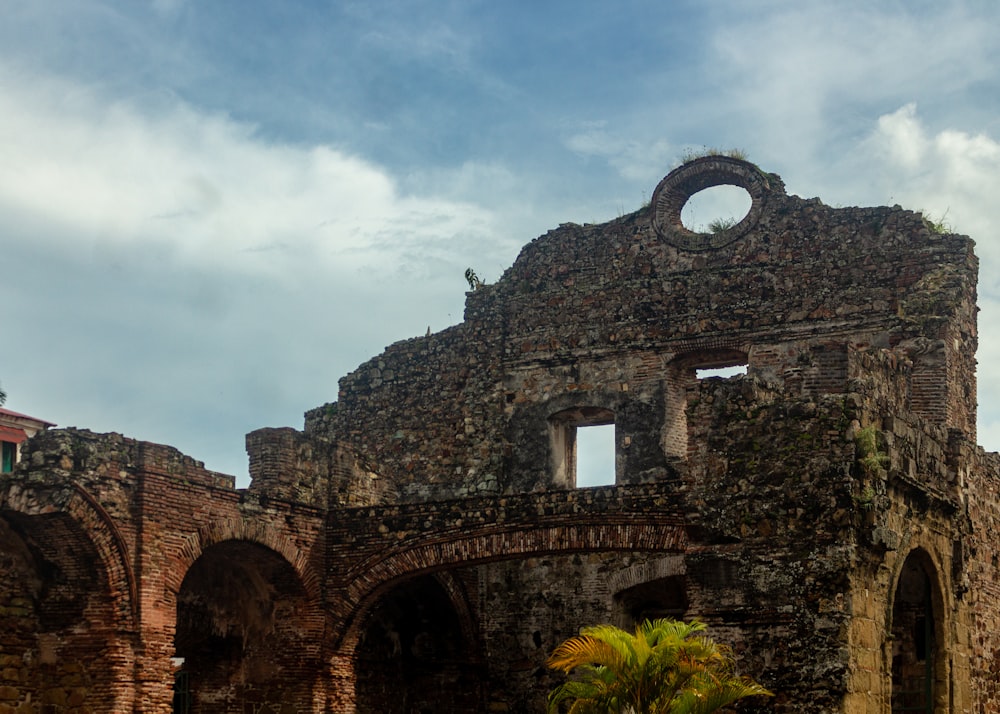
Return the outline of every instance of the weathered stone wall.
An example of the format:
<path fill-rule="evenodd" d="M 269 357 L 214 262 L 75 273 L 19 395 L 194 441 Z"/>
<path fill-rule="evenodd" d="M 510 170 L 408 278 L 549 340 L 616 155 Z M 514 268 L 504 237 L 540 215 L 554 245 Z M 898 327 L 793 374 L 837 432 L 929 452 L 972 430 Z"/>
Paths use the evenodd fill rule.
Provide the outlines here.
<path fill-rule="evenodd" d="M 642 439 L 647 430 L 629 424 L 663 423 L 664 411 L 675 412 L 665 380 L 673 363 L 688 368 L 749 358 L 769 381 L 799 385 L 806 391 L 844 392 L 843 356 L 846 344 L 899 349 L 915 365 L 908 389 L 909 406 L 926 419 L 974 434 L 975 281 L 977 264 L 968 238 L 934 233 L 919 214 L 896 208 L 830 208 L 817 201 L 785 195 L 778 178 L 770 175 L 770 192 L 751 229 L 731 244 L 698 253 L 677 248 L 655 231 L 655 212 L 644 210 L 602 225 L 565 224 L 530 243 L 498 283 L 469 293 L 465 322 L 442 333 L 398 343 L 342 380 L 339 401 L 308 413 L 306 434 L 349 445 L 371 469 L 397 486 L 403 500 L 529 490 L 553 486 L 545 457 L 547 420 L 559 406 L 609 406 L 632 439 Z M 670 471 L 662 455 L 642 448 L 644 454 L 622 471 L 629 478 L 655 478 Z"/>
<path fill-rule="evenodd" d="M 291 428 L 265 428 L 249 433 L 246 438 L 246 447 L 250 457 L 249 472 L 252 480 L 249 493 L 265 500 L 273 498 L 300 503 L 306 503 L 322 508 L 330 506 L 359 506 L 398 501 L 395 485 L 361 463 L 355 452 L 321 438 L 315 438 Z"/>
<path fill-rule="evenodd" d="M 932 711 L 1000 714 L 1000 458 L 975 447 L 976 261 L 969 238 L 934 233 L 920 215 L 898 208 L 834 208 L 786 194 L 780 178 L 734 158 L 707 157 L 682 166 L 660 183 L 648 208 L 602 225 L 565 224 L 530 243 L 500 281 L 468 293 L 465 321 L 438 334 L 399 342 L 342 379 L 337 400 L 307 412 L 304 429 L 261 429 L 246 436 L 252 485 L 246 490 L 168 447 L 76 430 L 52 431 L 28 442 L 23 463 L 0 483 L 0 712 L 170 712 L 177 668 L 192 712 L 538 712 L 557 677 L 543 666 L 550 649 L 585 625 L 608 621 L 626 627 L 649 616 L 697 617 L 737 653 L 741 668 L 776 693 L 744 707 L 747 711 L 882 713 L 929 690 Z M 745 187 L 753 200 L 747 218 L 718 234 L 695 234 L 680 225 L 680 210 L 693 192 L 723 182 Z M 576 488 L 576 443 L 580 428 L 614 423 L 615 486 Z M 699 368 L 746 365 L 745 376 L 699 378 Z"/>
<path fill-rule="evenodd" d="M 846 603 L 851 595 L 845 574 L 855 556 L 853 485 L 850 472 L 854 459 L 854 444 L 846 437 L 850 411 L 843 394 L 814 397 L 785 395 L 752 377 L 703 381 L 689 402 L 691 445 L 685 473 L 685 508 L 702 539 L 688 558 L 695 576 L 688 616 L 704 618 L 720 641 L 731 643 L 741 658 L 741 665 L 778 693 L 771 705 L 774 711 L 835 711 L 846 691 L 847 660 L 842 636 L 849 620 Z"/>
<path fill-rule="evenodd" d="M 629 624 L 624 603 L 635 598 L 670 599 L 673 577 L 681 577 L 685 603 L 677 614 L 704 619 L 718 638 L 734 645 L 745 668 L 780 693 L 770 711 L 836 711 L 860 689 L 864 705 L 888 700 L 888 661 L 883 660 L 887 612 L 897 574 L 885 558 L 885 540 L 900 552 L 912 495 L 885 485 L 888 475 L 923 494 L 939 492 L 953 482 L 947 455 L 947 431 L 931 425 L 910 426 L 897 417 L 881 418 L 880 404 L 902 390 L 908 370 L 889 353 L 852 351 L 845 355 L 844 374 L 855 374 L 849 394 L 790 396 L 752 376 L 693 382 L 688 407 L 691 449 L 685 462 L 676 464 L 673 478 L 641 486 L 555 491 L 544 494 L 360 509 L 354 522 L 343 518 L 331 532 L 331 552 L 349 551 L 364 556 L 357 569 L 344 574 L 345 584 L 372 593 L 379 583 L 406 577 L 406 573 L 492 559 L 493 565 L 479 567 L 481 627 L 490 682 L 518 682 L 506 691 L 490 683 L 489 700 L 514 712 L 544 699 L 553 677 L 541 674 L 546 651 L 567 633 L 598 620 Z M 597 512 L 606 523 L 651 521 L 659 507 L 675 510 L 688 525 L 683 554 L 666 556 L 628 549 L 627 539 L 602 543 L 615 551 L 602 553 L 593 542 L 574 541 L 568 530 L 555 542 L 518 547 L 521 537 L 541 534 L 554 525 L 586 527 L 588 515 Z M 855 433 L 877 418 L 886 455 L 886 474 L 878 484 L 860 470 Z M 962 532 L 949 501 L 938 507 L 931 501 L 920 515 L 919 527 L 936 529 L 948 543 Z M 968 645 L 956 637 L 952 668 L 956 700 L 960 701 L 961 661 L 968 653 Z M 640 566 L 641 578 L 625 580 L 634 563 L 673 559 L 670 574 Z M 864 547 L 872 547 L 872 572 L 853 577 Z M 948 623 L 961 621 L 960 604 L 948 601 Z M 950 568 L 951 551 L 936 544 L 945 572 Z M 383 551 L 379 533 L 396 540 L 390 551 Z M 898 511 L 891 523 L 873 510 L 876 504 L 887 513 Z M 561 547 L 579 551 L 579 555 L 558 555 Z M 479 536 L 485 529 L 497 534 L 492 541 Z M 915 479 L 915 463 L 926 472 Z"/>
<path fill-rule="evenodd" d="M 315 439 L 332 441 L 355 452 L 363 469 L 389 484 L 379 492 L 387 497 L 397 490 L 406 501 L 500 492 L 504 445 L 491 440 L 483 425 L 494 418 L 501 405 L 488 385 L 494 377 L 490 344 L 479 331 L 463 324 L 432 336 L 401 342 L 341 380 L 342 399 L 306 413 L 306 435 Z"/>
<path fill-rule="evenodd" d="M 631 627 L 620 607 L 614 607 L 612 583 L 629 571 L 662 558 L 648 553 L 622 553 L 617 552 L 539 556 L 487 565 L 476 569 L 482 611 L 486 614 L 482 625 L 485 659 L 488 664 L 487 704 L 491 712 L 544 712 L 547 693 L 563 679 L 545 667 L 545 660 L 560 642 L 577 634 L 582 625 L 616 621 Z"/>
<path fill-rule="evenodd" d="M 960 634 L 970 640 L 969 662 L 972 711 L 994 714 L 1000 711 L 1000 457 L 995 453 L 984 453 L 978 448 L 957 475 L 963 481 L 962 496 L 971 532 L 969 537 L 956 545 L 956 553 L 961 562 L 961 579 L 955 584 L 972 611 L 968 621 L 960 623 Z M 965 454 L 972 450 L 971 444 L 963 443 L 960 448 Z"/>

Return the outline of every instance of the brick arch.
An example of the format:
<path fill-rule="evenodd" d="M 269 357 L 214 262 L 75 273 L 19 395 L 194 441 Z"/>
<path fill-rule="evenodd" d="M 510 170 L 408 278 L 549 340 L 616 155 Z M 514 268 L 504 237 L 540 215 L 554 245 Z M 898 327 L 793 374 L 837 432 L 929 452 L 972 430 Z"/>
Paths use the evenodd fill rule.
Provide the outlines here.
<path fill-rule="evenodd" d="M 320 602 L 308 591 L 301 576 L 285 553 L 279 552 L 280 540 L 270 539 L 268 543 L 249 537 L 254 533 L 233 523 L 212 533 L 201 533 L 198 543 L 200 552 L 186 572 L 176 594 L 168 592 L 163 600 L 171 609 L 164 613 L 165 634 L 180 662 L 192 711 L 216 710 L 223 699 L 228 702 L 224 711 L 242 711 L 252 702 L 254 711 L 276 711 L 286 704 L 290 711 L 312 711 L 322 676 L 321 651 L 324 619 Z"/>
<path fill-rule="evenodd" d="M 177 553 L 178 566 L 165 576 L 165 580 L 171 592 L 177 595 L 189 569 L 209 547 L 229 541 L 248 541 L 270 549 L 286 560 L 296 573 L 303 587 L 311 600 L 318 601 L 320 590 L 319 578 L 308 561 L 308 553 L 279 532 L 267 521 L 243 518 L 226 518 L 212 521 L 185 537 Z"/>
<path fill-rule="evenodd" d="M 682 554 L 671 554 L 665 557 L 637 564 L 609 576 L 608 581 L 609 592 L 614 595 L 637 585 L 673 576 L 686 574 L 686 563 Z"/>
<path fill-rule="evenodd" d="M 0 508 L 28 516 L 37 516 L 60 512 L 66 514 L 82 531 L 93 545 L 105 571 L 115 614 L 121 628 L 128 631 L 134 631 L 137 625 L 138 592 L 134 572 L 126 543 L 112 517 L 90 493 L 79 484 L 73 484 L 71 489 L 44 490 L 44 495 L 37 490 L 13 485 L 0 496 Z"/>
<path fill-rule="evenodd" d="M 686 350 L 678 354 L 670 363 L 669 367 L 674 369 L 691 370 L 721 366 L 729 366 L 748 362 L 750 348 L 744 343 L 734 340 L 722 338 L 716 338 L 702 341 L 696 348 Z"/>
<path fill-rule="evenodd" d="M 37 633 L 58 634 L 60 646 L 68 648 L 64 657 L 88 673 L 84 707 L 124 711 L 132 711 L 135 693 L 130 684 L 134 679 L 138 630 L 136 584 L 126 543 L 112 517 L 88 491 L 77 483 L 53 489 L 42 487 L 26 488 L 13 484 L 0 493 L 0 517 L 17 525 L 39 550 L 40 557 L 53 562 L 68 578 L 58 580 L 57 587 L 68 588 L 75 594 L 70 600 L 58 594 L 44 621 L 37 619 L 33 624 Z M 34 687 L 59 687 L 59 680 L 48 681 L 45 673 L 21 682 L 28 694 L 42 695 L 42 691 L 33 691 Z M 48 598 L 44 593 L 35 604 L 43 610 L 49 609 L 43 602 Z M 87 659 L 95 652 L 102 652 L 100 659 Z M 71 603 L 68 611 L 59 603 Z M 36 570 L 45 581 L 50 577 Z M 81 622 L 87 623 L 82 629 L 76 626 Z"/>
<path fill-rule="evenodd" d="M 651 199 L 652 223 L 657 234 L 668 243 L 683 250 L 702 251 L 723 247 L 741 238 L 751 231 L 765 211 L 769 196 L 784 195 L 784 187 L 779 177 L 764 172 L 749 162 L 732 157 L 711 155 L 697 158 L 675 169 L 658 184 Z M 681 220 L 681 211 L 691 197 L 702 190 L 721 185 L 732 185 L 744 188 L 751 197 L 751 207 L 747 215 L 735 225 L 718 233 L 695 233 L 685 227 Z"/>
<path fill-rule="evenodd" d="M 361 561 L 342 576 L 344 586 L 329 598 L 332 612 L 341 615 L 333 626 L 331 635 L 337 649 L 354 651 L 365 614 L 380 596 L 404 579 L 461 565 L 472 565 L 542 555 L 578 552 L 623 551 L 684 552 L 687 541 L 686 529 L 676 522 L 611 522 L 607 519 L 603 522 L 582 522 L 578 520 L 571 524 L 534 525 L 529 527 L 492 527 L 450 538 L 431 535 L 407 544 L 405 549 L 377 555 Z"/>

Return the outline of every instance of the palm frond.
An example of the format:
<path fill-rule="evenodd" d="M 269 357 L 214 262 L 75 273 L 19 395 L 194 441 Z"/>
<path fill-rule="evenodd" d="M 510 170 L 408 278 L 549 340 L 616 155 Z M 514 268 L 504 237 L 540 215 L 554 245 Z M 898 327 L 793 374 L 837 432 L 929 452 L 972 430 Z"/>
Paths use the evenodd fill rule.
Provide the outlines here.
<path fill-rule="evenodd" d="M 688 689 L 681 693 L 675 700 L 674 706 L 669 709 L 670 714 L 710 714 L 730 705 L 741 699 L 753 696 L 773 696 L 770 691 L 753 681 L 741 678 L 717 682 L 712 686 L 706 686 Z"/>
<path fill-rule="evenodd" d="M 549 714 L 557 714 L 565 703 L 570 703 L 569 714 L 709 714 L 744 697 L 771 694 L 765 688 L 749 679 L 735 676 L 732 651 L 702 634 L 707 627 L 699 621 L 683 622 L 665 619 L 642 622 L 631 633 L 609 625 L 600 625 L 581 629 L 581 634 L 560 644 L 549 659 L 548 666 L 577 677 L 554 689 L 549 698 Z"/>
<path fill-rule="evenodd" d="M 547 667 L 568 673 L 577 667 L 588 665 L 599 665 L 619 670 L 623 658 L 620 652 L 607 642 L 587 634 L 582 634 L 564 641 L 557 647 L 547 661 Z"/>

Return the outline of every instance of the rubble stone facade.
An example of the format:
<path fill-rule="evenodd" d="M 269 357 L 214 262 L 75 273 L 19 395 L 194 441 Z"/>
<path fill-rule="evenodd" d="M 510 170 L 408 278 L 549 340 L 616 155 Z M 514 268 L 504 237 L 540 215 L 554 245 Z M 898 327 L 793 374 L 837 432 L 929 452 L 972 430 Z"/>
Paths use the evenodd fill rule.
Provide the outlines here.
<path fill-rule="evenodd" d="M 712 155 L 684 164 L 659 183 L 650 206 L 602 225 L 564 224 L 528 244 L 501 280 L 468 293 L 464 322 L 442 332 L 397 343 L 341 380 L 338 399 L 306 413 L 304 429 L 263 429 L 247 435 L 252 483 L 246 490 L 169 447 L 79 430 L 50 430 L 25 443 L 22 464 L 0 480 L 0 713 L 177 712 L 400 714 L 544 711 L 546 693 L 561 680 L 543 665 L 554 646 L 589 623 L 628 625 L 651 616 L 700 618 L 716 639 L 734 646 L 742 669 L 776 693 L 773 698 L 745 703 L 743 711 L 868 714 L 904 711 L 1000 714 L 1000 459 L 976 446 L 976 262 L 971 239 L 938 233 L 919 214 L 898 208 L 835 208 L 787 194 L 780 178 L 742 160 Z M 717 184 L 743 187 L 753 202 L 746 218 L 720 233 L 695 233 L 682 226 L 681 210 L 692 194 Z M 578 489 L 576 437 L 595 424 L 614 424 L 614 485 Z M 746 365 L 743 376 L 698 378 L 700 368 Z"/>

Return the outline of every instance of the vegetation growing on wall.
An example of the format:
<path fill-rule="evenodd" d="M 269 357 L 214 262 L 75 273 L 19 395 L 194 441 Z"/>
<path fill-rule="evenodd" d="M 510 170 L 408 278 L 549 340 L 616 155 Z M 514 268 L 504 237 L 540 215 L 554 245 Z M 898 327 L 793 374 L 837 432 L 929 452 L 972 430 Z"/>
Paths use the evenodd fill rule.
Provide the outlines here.
<path fill-rule="evenodd" d="M 710 147 L 704 146 L 699 150 L 689 149 L 684 152 L 681 157 L 681 164 L 685 164 L 697 159 L 714 156 L 722 156 L 743 161 L 749 161 L 746 151 L 738 148 L 722 149 L 715 147 Z"/>
<path fill-rule="evenodd" d="M 881 478 L 885 476 L 885 466 L 888 462 L 888 456 L 880 450 L 878 441 L 879 433 L 872 425 L 859 430 L 855 437 L 855 443 L 858 462 L 866 475 Z"/>

